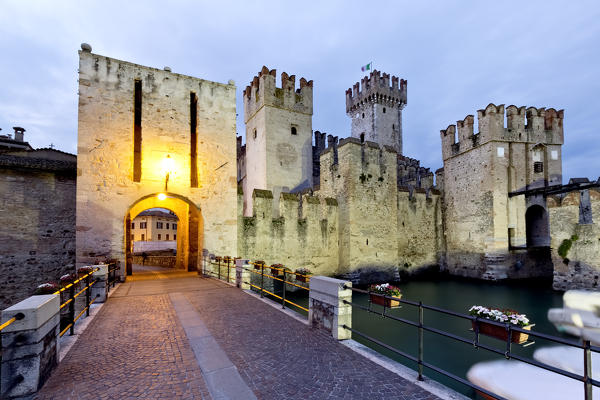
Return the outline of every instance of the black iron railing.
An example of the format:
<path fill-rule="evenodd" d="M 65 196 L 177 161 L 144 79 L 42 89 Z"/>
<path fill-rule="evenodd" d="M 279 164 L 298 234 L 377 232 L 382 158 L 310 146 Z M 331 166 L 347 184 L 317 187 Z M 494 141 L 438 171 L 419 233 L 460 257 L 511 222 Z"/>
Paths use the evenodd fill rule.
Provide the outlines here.
<path fill-rule="evenodd" d="M 347 304 L 373 314 L 418 328 L 418 353 L 416 357 L 383 342 L 371 336 L 343 324 L 344 328 L 361 337 L 407 359 L 417 363 L 418 379 L 423 381 L 423 367 L 427 368 L 461 383 L 494 399 L 504 399 L 504 398 L 452 373 L 425 361 L 423 355 L 424 344 L 423 332 L 426 331 L 503 356 L 507 359 L 514 359 L 567 377 L 581 382 L 584 386 L 584 400 L 592 400 L 592 386 L 600 387 L 600 382 L 592 378 L 591 352 L 600 352 L 600 347 L 592 345 L 588 339 L 580 342 L 524 329 L 518 326 L 494 321 L 452 311 L 412 301 L 345 286 L 344 288 L 359 293 L 375 296 L 418 308 L 418 322 L 386 313 L 390 307 L 384 305 L 382 312 L 372 309 L 370 300 L 367 306 L 344 300 L 343 303 Z M 513 332 L 525 334 L 549 341 L 582 349 L 584 353 L 583 366 L 583 375 L 564 370 L 512 352 Z M 473 327 L 473 340 L 439 329 L 424 324 L 424 310 L 431 311 L 470 321 Z M 506 332 L 506 345 L 504 349 L 499 349 L 479 342 L 481 324 L 488 324 L 503 328 Z"/>
<path fill-rule="evenodd" d="M 116 284 L 120 279 L 118 276 L 117 272 L 119 269 L 119 267 L 117 263 L 110 263 L 108 269 L 108 275 L 107 286 L 109 289 L 114 287 Z"/>
<path fill-rule="evenodd" d="M 203 267 L 203 274 L 206 276 L 211 276 L 220 280 L 224 280 L 229 283 L 235 283 L 236 280 L 235 275 L 235 258 L 228 256 L 223 257 L 219 256 L 214 257 L 208 257 L 206 262 Z M 233 279 L 231 278 L 233 273 Z"/>
<path fill-rule="evenodd" d="M 61 301 L 60 310 L 69 305 L 64 324 L 61 317 L 61 331 L 59 335 L 61 337 L 69 330 L 70 335 L 74 335 L 74 330 L 75 322 L 82 316 L 84 312 L 89 316 L 89 310 L 92 303 L 96 300 L 97 296 L 93 299 L 91 299 L 91 287 L 97 281 L 95 280 L 91 281 L 93 273 L 100 269 L 95 267 L 92 271 L 68 284 L 54 293 L 61 295 Z M 85 292 L 85 306 L 79 314 L 75 317 L 75 300 Z M 66 325 L 64 329 L 62 325 Z"/>
<path fill-rule="evenodd" d="M 286 298 L 286 286 L 289 285 L 296 287 L 309 292 L 308 284 L 310 280 L 310 275 L 301 274 L 287 269 L 282 265 L 278 264 L 267 266 L 262 262 L 250 262 L 249 264 L 254 267 L 244 269 L 260 277 L 260 285 L 253 284 L 252 282 L 244 282 L 259 292 L 261 297 L 265 297 L 265 294 L 281 301 L 282 308 L 285 308 L 287 303 L 306 312 L 310 311 L 308 309 Z M 264 278 L 267 278 L 273 280 L 273 282 L 277 281 L 282 283 L 282 295 L 280 296 L 266 289 Z M 265 268 L 269 270 L 271 274 L 265 273 Z M 289 281 L 292 276 L 296 282 Z M 300 285 L 299 282 L 302 282 L 306 285 Z"/>

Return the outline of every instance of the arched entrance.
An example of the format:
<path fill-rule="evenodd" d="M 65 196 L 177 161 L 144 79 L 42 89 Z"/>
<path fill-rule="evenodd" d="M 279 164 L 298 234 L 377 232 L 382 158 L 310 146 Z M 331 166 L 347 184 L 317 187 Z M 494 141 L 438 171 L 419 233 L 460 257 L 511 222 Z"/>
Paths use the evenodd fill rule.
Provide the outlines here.
<path fill-rule="evenodd" d="M 203 221 L 201 210 L 190 200 L 182 196 L 172 193 L 155 193 L 143 197 L 130 206 L 124 218 L 124 248 L 126 263 L 126 274 L 131 276 L 133 268 L 133 260 L 131 234 L 131 221 L 144 210 L 158 208 L 168 209 L 174 213 L 178 217 L 177 236 L 177 249 L 176 268 L 192 271 L 197 270 L 199 265 L 199 249 L 203 249 Z"/>
<path fill-rule="evenodd" d="M 525 215 L 526 223 L 526 239 L 527 247 L 546 247 L 550 246 L 549 220 L 547 211 L 541 205 L 532 205 L 527 210 Z"/>

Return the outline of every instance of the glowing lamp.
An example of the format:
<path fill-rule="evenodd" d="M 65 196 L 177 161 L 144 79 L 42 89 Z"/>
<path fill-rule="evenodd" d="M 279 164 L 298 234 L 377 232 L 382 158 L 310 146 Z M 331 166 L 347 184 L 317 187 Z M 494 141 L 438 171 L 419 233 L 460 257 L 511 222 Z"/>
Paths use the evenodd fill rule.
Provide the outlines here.
<path fill-rule="evenodd" d="M 158 197 L 159 201 L 160 199 L 161 201 L 166 199 L 167 198 L 166 194 L 162 193 L 159 193 L 157 197 Z"/>
<path fill-rule="evenodd" d="M 165 175 L 165 191 L 168 191 L 168 183 L 170 175 L 170 174 L 174 172 L 175 167 L 174 160 L 169 156 L 171 155 L 168 155 L 162 160 L 161 165 L 162 170 Z"/>

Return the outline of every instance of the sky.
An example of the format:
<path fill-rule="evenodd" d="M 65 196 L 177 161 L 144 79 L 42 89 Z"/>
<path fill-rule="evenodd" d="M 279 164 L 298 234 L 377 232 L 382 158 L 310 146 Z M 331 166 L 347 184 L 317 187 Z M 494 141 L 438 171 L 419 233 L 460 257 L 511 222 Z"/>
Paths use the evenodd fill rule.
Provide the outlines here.
<path fill-rule="evenodd" d="M 362 78 L 361 66 L 373 61 L 374 68 L 408 80 L 408 103 L 403 113 L 404 155 L 418 159 L 433 171 L 442 166 L 439 131 L 490 103 L 565 109 L 563 159 L 563 182 L 570 177 L 600 177 L 600 147 L 595 136 L 600 126 L 599 98 L 600 84 L 600 2 L 596 1 L 361 1 L 214 1 L 111 1 L 68 1 L 0 0 L 0 133 L 12 133 L 13 125 L 26 128 L 25 139 L 35 147 L 53 146 L 63 151 L 77 153 L 77 85 L 78 51 L 82 42 L 90 43 L 95 53 L 155 68 L 171 67 L 174 72 L 224 83 L 233 78 L 237 87 L 237 133 L 244 135 L 242 92 L 263 65 L 285 72 L 314 81 L 313 129 L 342 137 L 350 136 L 350 119 L 345 113 L 345 91 Z"/>

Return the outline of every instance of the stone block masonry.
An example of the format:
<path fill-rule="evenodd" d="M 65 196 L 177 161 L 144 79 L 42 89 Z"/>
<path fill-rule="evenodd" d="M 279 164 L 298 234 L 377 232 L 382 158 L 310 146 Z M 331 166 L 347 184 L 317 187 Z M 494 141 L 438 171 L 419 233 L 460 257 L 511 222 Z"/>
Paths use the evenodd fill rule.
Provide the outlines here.
<path fill-rule="evenodd" d="M 30 296 L 38 285 L 50 281 L 58 281 L 61 275 L 75 271 L 75 219 L 76 163 L 72 161 L 62 161 L 5 155 L 0 155 L 0 212 L 2 219 L 0 226 L 0 308 L 5 308 Z"/>
<path fill-rule="evenodd" d="M 549 213 L 552 255 L 552 261 L 554 265 L 553 284 L 554 288 L 558 290 L 580 289 L 595 290 L 600 290 L 600 191 L 595 188 L 583 191 L 574 191 L 561 196 L 552 196 L 548 198 L 548 209 Z M 582 199 L 590 202 L 590 217 L 582 224 L 581 209 Z M 563 246 L 563 255 L 559 254 L 560 247 Z M 570 244 L 562 244 L 566 242 Z"/>
<path fill-rule="evenodd" d="M 235 254 L 237 237 L 235 91 L 234 83 L 221 84 L 162 70 L 142 66 L 92 53 L 87 49 L 80 52 L 79 80 L 78 163 L 77 198 L 77 264 L 84 265 L 100 257 L 117 258 L 122 266 L 131 265 L 131 259 L 126 259 L 129 241 L 128 222 L 144 209 L 163 206 L 175 212 L 179 219 L 177 238 L 183 247 L 178 249 L 178 264 L 185 268 L 196 269 L 198 265 L 198 252 L 205 248 L 215 254 Z M 156 196 L 166 191 L 166 201 Z M 165 191 L 166 173 L 169 172 L 168 187 Z M 170 158 L 169 171 L 163 161 Z"/>
<path fill-rule="evenodd" d="M 252 260 L 263 260 L 268 264 L 280 263 L 292 270 L 302 267 L 308 268 L 315 274 L 334 274 L 338 269 L 338 218 L 337 203 L 335 199 L 304 195 L 300 198 L 298 194 L 280 193 L 279 210 L 280 217 L 272 218 L 273 196 L 271 191 L 255 189 L 253 193 L 253 217 L 239 216 L 239 226 L 238 255 Z M 239 193 L 239 202 L 243 202 L 243 194 Z"/>
<path fill-rule="evenodd" d="M 359 139 L 349 138 L 341 141 L 337 149 L 337 163 L 333 149 L 329 148 L 321 154 L 321 170 L 319 190 L 314 193 L 319 196 L 335 198 L 338 204 L 339 246 L 339 267 L 337 273 L 354 273 L 361 270 L 376 269 L 387 269 L 395 275 L 400 267 L 408 270 L 437 264 L 442 248 L 441 205 L 439 192 L 433 189 L 415 189 L 397 186 L 397 152 L 389 146 L 381 148 L 376 143 L 370 142 L 361 143 Z M 361 281 L 360 275 L 355 281 Z"/>

